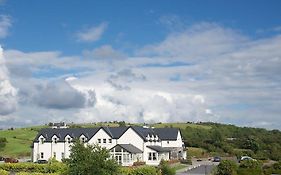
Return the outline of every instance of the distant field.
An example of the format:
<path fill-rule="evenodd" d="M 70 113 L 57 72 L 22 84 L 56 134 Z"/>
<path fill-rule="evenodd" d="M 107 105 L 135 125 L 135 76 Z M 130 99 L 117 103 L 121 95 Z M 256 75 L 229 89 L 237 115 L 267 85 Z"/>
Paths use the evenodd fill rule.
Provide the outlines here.
<path fill-rule="evenodd" d="M 184 129 L 188 126 L 189 127 L 203 129 L 210 129 L 213 127 L 209 126 L 203 125 L 191 123 L 160 123 L 152 125 L 157 128 L 169 127 L 173 126 L 172 127 L 183 129 Z"/>
<path fill-rule="evenodd" d="M 43 127 L 41 126 L 37 126 L 39 127 L 26 128 L 22 128 L 11 130 L 4 130 L 0 131 L 0 137 L 4 137 L 6 138 L 8 142 L 5 147 L 4 150 L 0 151 L 0 156 L 19 157 L 28 156 L 31 154 L 31 150 L 30 145 L 31 147 L 32 142 L 36 135 L 38 130 L 39 130 Z"/>

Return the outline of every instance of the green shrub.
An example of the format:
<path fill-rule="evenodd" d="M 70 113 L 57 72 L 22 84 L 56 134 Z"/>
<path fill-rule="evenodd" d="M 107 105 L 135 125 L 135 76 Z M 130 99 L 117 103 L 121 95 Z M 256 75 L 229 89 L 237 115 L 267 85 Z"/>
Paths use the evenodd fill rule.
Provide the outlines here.
<path fill-rule="evenodd" d="M 162 175 L 157 168 L 156 168 L 152 166 L 143 166 L 141 167 L 124 167 L 120 169 L 119 174 L 120 175 Z"/>
<path fill-rule="evenodd" d="M 60 173 L 65 171 L 67 167 L 66 166 L 65 164 L 58 162 L 54 163 L 45 164 L 27 163 L 10 163 L 0 164 L 0 170 L 10 171 L 19 172 L 37 173 Z"/>
<path fill-rule="evenodd" d="M 238 169 L 238 171 L 237 171 L 239 175 L 249 175 L 247 174 L 256 175 L 262 175 L 263 173 L 262 168 L 262 164 L 260 162 L 253 160 L 245 160 L 243 161 L 242 161 Z"/>
<path fill-rule="evenodd" d="M 174 168 L 170 167 L 167 161 L 161 160 L 160 165 L 159 163 L 159 168 L 161 171 L 162 175 L 175 175 L 176 174 L 176 170 Z"/>
<path fill-rule="evenodd" d="M 235 162 L 230 160 L 222 160 L 218 166 L 217 167 L 215 174 L 218 175 L 235 175 L 237 174 L 236 170 L 237 172 L 237 166 Z"/>
<path fill-rule="evenodd" d="M 7 171 L 3 170 L 0 169 L 0 174 L 3 175 L 9 175 L 9 173 Z"/>

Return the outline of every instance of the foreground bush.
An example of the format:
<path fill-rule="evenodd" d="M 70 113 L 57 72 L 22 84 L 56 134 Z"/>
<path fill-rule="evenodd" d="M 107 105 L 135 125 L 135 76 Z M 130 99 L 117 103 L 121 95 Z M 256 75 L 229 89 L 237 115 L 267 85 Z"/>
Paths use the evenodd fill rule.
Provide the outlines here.
<path fill-rule="evenodd" d="M 66 169 L 67 168 L 65 164 L 57 162 L 55 163 L 44 164 L 28 163 L 10 163 L 0 164 L 0 170 L 10 171 L 17 172 L 25 172 L 30 174 L 33 173 L 63 173 Z M 2 175 L 1 172 L 0 174 Z"/>
<path fill-rule="evenodd" d="M 162 174 L 163 175 L 175 175 L 176 173 L 176 172 L 175 168 L 173 168 L 169 166 L 167 161 L 161 160 L 160 165 L 159 163 L 159 168 Z"/>
<path fill-rule="evenodd" d="M 8 172 L 4 170 L 0 170 L 0 175 L 9 175 L 9 173 Z"/>
<path fill-rule="evenodd" d="M 67 175 L 92 175 L 90 174 L 98 175 L 116 175 L 116 172 L 118 172 L 119 166 L 115 160 L 111 159 L 110 160 L 110 155 L 108 150 L 105 148 L 103 148 L 98 145 L 89 145 L 89 144 L 86 146 L 78 140 L 77 140 L 71 148 L 71 153 L 69 158 L 66 162 L 68 169 Z"/>
<path fill-rule="evenodd" d="M 159 170 L 155 167 L 151 166 L 143 166 L 141 167 L 130 167 L 126 168 L 124 167 L 120 169 L 119 174 L 120 175 L 162 175 Z"/>
<path fill-rule="evenodd" d="M 236 175 L 237 173 L 237 166 L 235 162 L 230 160 L 222 160 L 220 164 L 217 167 L 217 169 L 215 173 L 217 175 Z"/>

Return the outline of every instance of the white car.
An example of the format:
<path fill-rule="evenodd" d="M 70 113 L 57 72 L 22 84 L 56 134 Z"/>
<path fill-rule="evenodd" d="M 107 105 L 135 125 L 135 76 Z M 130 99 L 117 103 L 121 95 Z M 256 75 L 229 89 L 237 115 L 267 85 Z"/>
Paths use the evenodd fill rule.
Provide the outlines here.
<path fill-rule="evenodd" d="M 240 162 L 245 160 L 249 160 L 256 161 L 258 160 L 252 158 L 248 156 L 242 156 L 240 160 Z"/>

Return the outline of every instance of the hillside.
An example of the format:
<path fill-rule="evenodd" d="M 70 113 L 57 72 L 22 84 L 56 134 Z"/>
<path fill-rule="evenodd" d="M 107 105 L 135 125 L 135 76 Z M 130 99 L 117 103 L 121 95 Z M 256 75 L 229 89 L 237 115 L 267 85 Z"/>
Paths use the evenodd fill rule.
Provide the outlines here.
<path fill-rule="evenodd" d="M 280 149 L 281 151 L 281 132 L 277 130 L 270 131 L 265 129 L 258 128 L 238 127 L 233 125 L 229 125 L 213 123 L 192 123 L 188 122 L 186 123 L 160 123 L 152 124 L 151 127 L 176 127 L 181 129 L 182 134 L 185 144 L 189 149 L 189 154 L 198 157 L 203 156 L 220 155 L 235 156 L 248 155 L 260 159 L 267 159 L 280 160 L 281 156 Z M 20 128 L 12 130 L 0 130 L 0 137 L 6 138 L 8 142 L 3 150 L 0 150 L 0 156 L 7 156 L 16 157 L 29 156 L 31 151 L 30 146 L 38 131 L 42 128 L 48 126 L 36 126 L 38 127 Z M 94 127 L 105 126 L 116 127 L 120 125 L 143 125 L 141 124 L 127 124 L 123 122 L 107 122 L 103 123 L 81 124 L 73 124 L 69 127 Z"/>

